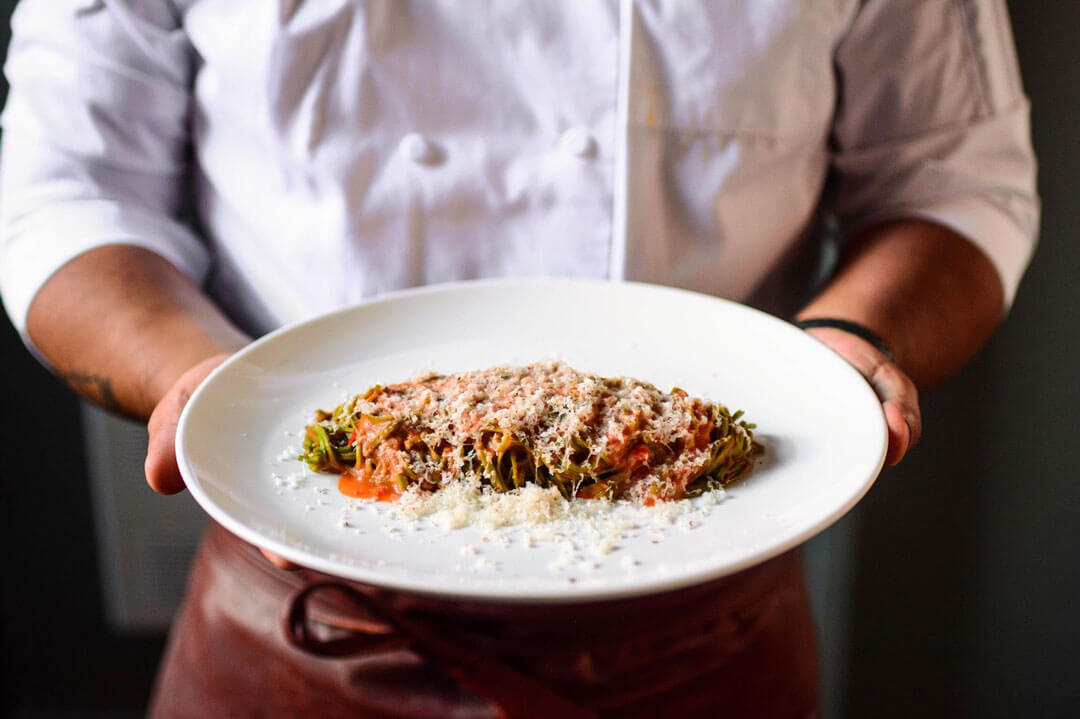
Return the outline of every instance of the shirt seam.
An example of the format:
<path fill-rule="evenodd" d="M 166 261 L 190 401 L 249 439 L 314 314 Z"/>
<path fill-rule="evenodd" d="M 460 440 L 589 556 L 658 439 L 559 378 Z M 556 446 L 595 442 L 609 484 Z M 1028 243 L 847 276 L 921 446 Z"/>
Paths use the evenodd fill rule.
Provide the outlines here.
<path fill-rule="evenodd" d="M 976 46 L 976 39 L 973 26 L 977 19 L 970 8 L 969 0 L 953 0 L 950 4 L 954 9 L 960 29 L 964 51 L 967 61 L 968 72 L 975 88 L 979 104 L 979 117 L 985 117 L 993 114 L 993 107 L 989 97 L 989 92 L 984 63 L 979 62 Z"/>
<path fill-rule="evenodd" d="M 744 129 L 732 129 L 704 127 L 669 122 L 653 124 L 633 119 L 628 119 L 627 126 L 637 129 L 648 130 L 660 133 L 682 133 L 700 135 L 717 135 L 748 138 L 756 140 L 774 142 L 806 139 L 811 133 L 801 134 L 776 133 Z"/>

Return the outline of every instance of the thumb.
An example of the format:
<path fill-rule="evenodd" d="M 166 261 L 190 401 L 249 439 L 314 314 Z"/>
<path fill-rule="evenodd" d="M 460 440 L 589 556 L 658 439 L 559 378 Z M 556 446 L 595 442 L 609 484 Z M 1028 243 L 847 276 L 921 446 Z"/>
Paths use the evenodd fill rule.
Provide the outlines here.
<path fill-rule="evenodd" d="M 159 402 L 150 416 L 147 426 L 149 437 L 146 459 L 144 465 L 146 479 L 151 488 L 162 494 L 174 494 L 184 490 L 184 483 L 177 466 L 175 443 L 177 427 L 181 414 L 193 391 L 210 373 L 228 357 L 227 353 L 208 358 L 190 369 L 176 381 Z"/>
<path fill-rule="evenodd" d="M 896 465 L 915 446 L 919 439 L 922 425 L 917 388 L 911 380 L 894 362 L 866 340 L 841 330 L 829 328 L 816 328 L 808 331 L 846 360 L 860 372 L 868 382 L 881 402 L 887 426 L 888 438 L 886 465 Z"/>

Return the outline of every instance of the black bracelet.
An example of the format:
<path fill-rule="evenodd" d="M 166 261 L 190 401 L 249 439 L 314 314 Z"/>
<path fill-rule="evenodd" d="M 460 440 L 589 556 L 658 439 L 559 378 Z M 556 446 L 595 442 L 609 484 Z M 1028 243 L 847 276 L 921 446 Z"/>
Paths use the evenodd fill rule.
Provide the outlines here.
<path fill-rule="evenodd" d="M 857 336 L 871 344 L 885 355 L 889 361 L 895 363 L 895 358 L 885 341 L 878 335 L 864 325 L 847 320 L 831 318 L 811 318 L 796 321 L 792 324 L 804 330 L 815 328 L 828 328 L 841 330 Z"/>

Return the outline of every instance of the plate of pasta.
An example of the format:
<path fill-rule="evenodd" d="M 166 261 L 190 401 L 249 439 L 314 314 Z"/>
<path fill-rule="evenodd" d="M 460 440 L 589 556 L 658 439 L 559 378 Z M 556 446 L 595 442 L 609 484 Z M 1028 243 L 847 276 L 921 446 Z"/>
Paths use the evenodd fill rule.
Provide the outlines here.
<path fill-rule="evenodd" d="M 209 515 L 234 534 L 301 565 L 358 582 L 436 596 L 522 603 L 577 602 L 621 598 L 676 589 L 737 572 L 796 546 L 836 521 L 867 492 L 883 465 L 887 436 L 879 401 L 860 375 L 817 340 L 776 318 L 733 302 L 683 290 L 629 282 L 540 279 L 471 281 L 399 292 L 280 329 L 258 340 L 221 365 L 192 395 L 177 429 L 177 458 L 188 489 Z"/>

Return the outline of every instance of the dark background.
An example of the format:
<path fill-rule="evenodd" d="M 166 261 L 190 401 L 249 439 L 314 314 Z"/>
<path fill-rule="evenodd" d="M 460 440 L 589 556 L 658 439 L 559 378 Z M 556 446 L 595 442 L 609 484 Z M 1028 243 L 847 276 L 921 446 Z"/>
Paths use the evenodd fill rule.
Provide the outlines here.
<path fill-rule="evenodd" d="M 836 686 L 831 703 L 836 716 L 1074 716 L 1080 706 L 1080 622 L 1076 615 L 1080 584 L 1080 453 L 1077 368 L 1080 355 L 1080 284 L 1073 279 L 1080 266 L 1080 204 L 1074 196 L 1080 177 L 1078 121 L 1080 117 L 1080 2 L 1016 2 L 1010 7 L 1026 89 L 1033 103 L 1033 128 L 1044 208 L 1040 246 L 1007 322 L 975 363 L 950 385 L 924 398 L 925 436 L 918 450 L 899 468 L 888 471 L 844 525 L 852 596 L 833 599 L 841 610 L 850 607 L 845 639 L 823 638 Z M 2 535 L 0 619 L 0 712 L 25 717 L 140 716 L 164 637 L 118 636 L 107 627 L 103 610 L 78 409 L 74 399 L 26 354 L 12 328 L 0 325 L 0 531 Z M 11 1 L 0 2 L 0 41 L 6 49 Z"/>

